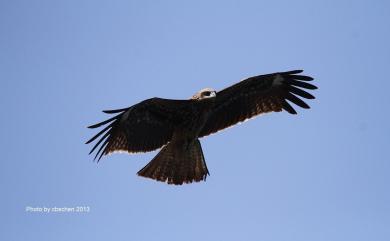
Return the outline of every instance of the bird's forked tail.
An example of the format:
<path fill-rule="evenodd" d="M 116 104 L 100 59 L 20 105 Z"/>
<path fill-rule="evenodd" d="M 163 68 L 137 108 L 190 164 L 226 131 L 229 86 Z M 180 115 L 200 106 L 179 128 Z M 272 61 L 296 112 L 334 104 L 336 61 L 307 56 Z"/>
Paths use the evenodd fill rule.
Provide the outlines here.
<path fill-rule="evenodd" d="M 162 148 L 160 152 L 143 168 L 137 173 L 138 175 L 160 181 L 170 184 L 180 185 L 186 183 L 198 182 L 206 179 L 206 177 L 209 173 L 205 162 L 201 146 L 199 140 L 197 139 L 189 143 L 185 143 L 184 141 L 172 141 Z"/>

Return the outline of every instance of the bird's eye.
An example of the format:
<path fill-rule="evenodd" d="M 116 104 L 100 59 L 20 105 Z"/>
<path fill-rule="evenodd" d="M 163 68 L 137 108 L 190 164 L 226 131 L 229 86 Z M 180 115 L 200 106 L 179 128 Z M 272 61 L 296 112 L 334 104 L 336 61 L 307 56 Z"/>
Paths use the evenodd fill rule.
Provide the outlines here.
<path fill-rule="evenodd" d="M 211 91 L 210 93 L 210 91 L 207 91 L 203 92 L 203 95 L 206 96 L 210 96 Z"/>

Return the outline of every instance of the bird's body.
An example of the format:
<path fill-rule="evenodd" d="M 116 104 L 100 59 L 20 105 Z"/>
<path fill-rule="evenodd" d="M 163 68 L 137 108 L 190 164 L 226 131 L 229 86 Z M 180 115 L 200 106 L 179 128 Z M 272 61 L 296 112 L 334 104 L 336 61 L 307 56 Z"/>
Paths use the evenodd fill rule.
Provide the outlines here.
<path fill-rule="evenodd" d="M 117 110 L 103 111 L 110 114 L 119 113 L 115 117 L 89 127 L 94 128 L 108 124 L 105 128 L 87 142 L 89 143 L 101 137 L 90 153 L 100 146 L 95 158 L 112 152 L 125 151 L 130 153 L 151 151 L 163 147 L 153 160 L 137 173 L 138 175 L 173 184 L 179 184 L 197 182 L 205 179 L 209 172 L 207 168 L 198 138 L 206 136 L 260 114 L 273 111 L 278 112 L 283 109 L 292 114 L 297 114 L 286 99 L 304 108 L 310 107 L 295 95 L 312 100 L 315 97 L 299 88 L 313 89 L 317 87 L 308 83 L 313 78 L 302 75 L 296 75 L 303 71 L 297 70 L 266 75 L 255 76 L 242 81 L 217 93 L 214 89 L 207 88 L 200 91 L 188 100 L 175 100 L 154 98 L 143 101 L 131 107 Z"/>
<path fill-rule="evenodd" d="M 179 120 L 173 134 L 173 137 L 179 139 L 192 139 L 197 138 L 199 134 L 206 122 L 210 114 L 211 109 L 214 104 L 215 98 L 208 98 L 200 100 L 196 99 L 190 99 L 194 102 L 187 106 L 180 111 L 180 115 L 178 117 Z"/>

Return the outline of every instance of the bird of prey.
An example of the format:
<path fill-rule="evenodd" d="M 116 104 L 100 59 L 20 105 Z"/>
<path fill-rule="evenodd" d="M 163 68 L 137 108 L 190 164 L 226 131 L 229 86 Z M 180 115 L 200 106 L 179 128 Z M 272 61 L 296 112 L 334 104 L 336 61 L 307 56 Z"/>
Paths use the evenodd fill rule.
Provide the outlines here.
<path fill-rule="evenodd" d="M 91 150 L 90 154 L 99 147 L 95 157 L 99 161 L 102 156 L 116 152 L 123 152 L 132 153 L 152 151 L 162 147 L 159 153 L 143 168 L 137 174 L 141 176 L 168 183 L 178 185 L 205 180 L 209 174 L 199 139 L 253 117 L 264 113 L 286 111 L 291 114 L 298 114 L 290 104 L 295 104 L 303 108 L 311 108 L 298 97 L 314 100 L 314 96 L 302 89 L 317 89 L 317 87 L 309 83 L 313 78 L 302 74 L 302 70 L 287 71 L 251 77 L 218 92 L 210 88 L 203 89 L 187 100 L 179 100 L 156 98 L 151 98 L 127 108 L 102 111 L 108 114 L 117 114 L 113 117 L 88 128 L 96 128 L 108 125 L 89 140 L 86 145 L 101 137 Z"/>

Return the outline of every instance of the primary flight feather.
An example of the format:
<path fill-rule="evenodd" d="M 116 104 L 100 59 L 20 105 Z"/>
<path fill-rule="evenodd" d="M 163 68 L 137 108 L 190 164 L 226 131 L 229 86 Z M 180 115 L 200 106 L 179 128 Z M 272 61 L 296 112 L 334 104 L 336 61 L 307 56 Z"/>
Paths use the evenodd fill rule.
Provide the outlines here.
<path fill-rule="evenodd" d="M 138 175 L 164 182 L 178 185 L 205 180 L 209 173 L 205 161 L 200 143 L 198 139 L 216 132 L 260 114 L 270 112 L 279 112 L 284 110 L 292 114 L 297 114 L 291 103 L 306 109 L 310 108 L 301 98 L 312 99 L 316 97 L 302 89 L 314 90 L 318 88 L 309 83 L 314 78 L 300 74 L 303 70 L 293 70 L 295 71 L 282 72 L 256 76 L 248 78 L 219 92 L 209 88 L 203 89 L 194 95 L 188 100 L 177 100 L 157 98 L 148 99 L 127 108 L 103 111 L 108 114 L 117 114 L 108 120 L 88 127 L 96 128 L 106 125 L 103 129 L 89 140 L 87 144 L 97 140 L 89 154 L 97 150 L 94 158 L 100 160 L 103 155 L 122 151 L 130 153 L 147 152 L 163 147 L 159 153 L 143 168 L 139 171 Z"/>

